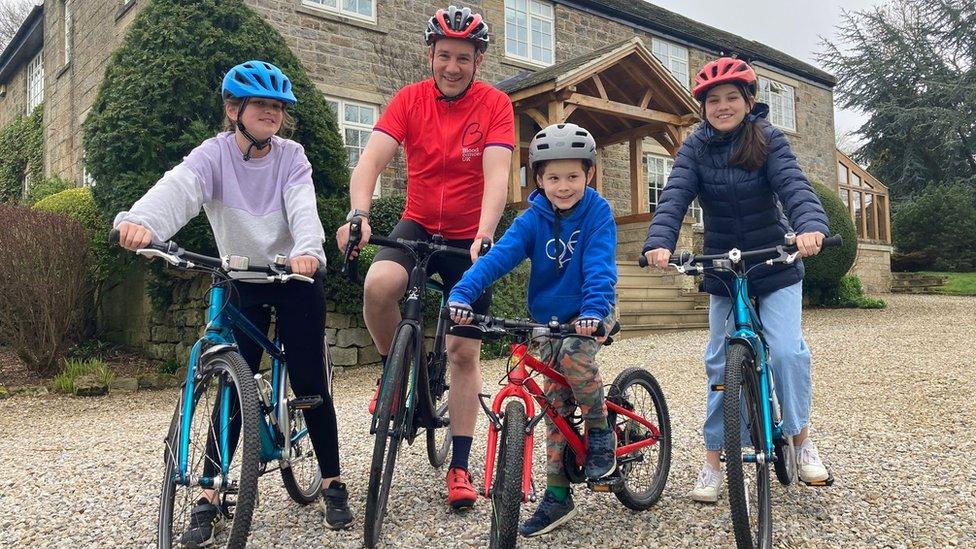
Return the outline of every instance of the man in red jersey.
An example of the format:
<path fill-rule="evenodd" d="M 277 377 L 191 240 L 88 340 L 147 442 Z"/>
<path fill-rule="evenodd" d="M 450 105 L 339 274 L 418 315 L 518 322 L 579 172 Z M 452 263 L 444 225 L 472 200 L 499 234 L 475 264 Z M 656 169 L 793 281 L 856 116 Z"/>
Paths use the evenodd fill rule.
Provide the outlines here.
<path fill-rule="evenodd" d="M 514 118 L 512 105 L 506 94 L 474 78 L 488 44 L 488 28 L 482 17 L 466 8 L 450 6 L 430 19 L 425 33 L 432 78 L 405 86 L 393 98 L 377 123 L 350 179 L 351 210 L 347 218 L 362 217 L 362 243 L 367 242 L 371 233 L 368 213 L 377 179 L 403 145 L 408 169 L 406 206 L 403 216 L 389 237 L 428 241 L 435 234 L 442 235 L 448 245 L 470 248 L 471 260 L 441 255 L 432 258 L 428 271 L 440 273 L 447 293 L 476 259 L 482 242 L 491 240 L 505 206 L 514 140 Z M 477 396 L 481 388 L 480 337 L 447 336 L 451 383 L 448 400 L 454 452 L 447 478 L 449 504 L 456 509 L 470 508 L 478 496 L 468 472 L 468 458 L 479 406 Z M 406 290 L 412 258 L 398 249 L 382 248 L 376 255 L 366 277 L 364 291 L 364 318 L 375 344 L 385 363 L 400 316 L 398 301 Z M 485 314 L 491 304 L 490 290 L 472 305 L 475 311 Z M 337 231 L 337 245 L 344 250 L 350 234 L 348 223 Z M 375 407 L 375 394 L 369 411 Z"/>

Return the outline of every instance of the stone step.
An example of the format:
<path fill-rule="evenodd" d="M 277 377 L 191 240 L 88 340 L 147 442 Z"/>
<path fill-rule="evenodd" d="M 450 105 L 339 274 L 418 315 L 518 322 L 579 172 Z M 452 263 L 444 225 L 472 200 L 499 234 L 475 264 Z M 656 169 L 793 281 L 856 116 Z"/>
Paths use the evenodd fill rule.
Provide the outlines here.
<path fill-rule="evenodd" d="M 672 274 L 662 273 L 637 273 L 631 274 L 626 272 L 622 274 L 618 272 L 617 288 L 624 288 L 659 287 L 670 287 L 681 288 L 677 284 L 677 276 Z"/>
<path fill-rule="evenodd" d="M 704 321 L 700 322 L 673 323 L 662 325 L 636 325 L 622 326 L 617 338 L 622 339 L 647 336 L 662 332 L 684 330 L 699 330 L 708 328 L 707 317 Z"/>
<path fill-rule="evenodd" d="M 678 324 L 682 325 L 689 324 L 703 323 L 707 326 L 708 318 L 708 310 L 697 310 L 657 312 L 622 312 L 620 315 L 620 321 L 623 326 L 666 326 L 674 324 Z"/>
<path fill-rule="evenodd" d="M 655 312 L 686 311 L 695 310 L 697 306 L 696 298 L 688 296 L 677 296 L 679 297 L 634 299 L 630 298 L 618 298 L 618 309 L 622 315 L 628 313 Z"/>
<path fill-rule="evenodd" d="M 682 290 L 676 287 L 670 286 L 655 286 L 643 285 L 636 287 L 622 287 L 618 284 L 617 289 L 617 295 L 619 300 L 630 299 L 675 299 L 682 296 Z"/>

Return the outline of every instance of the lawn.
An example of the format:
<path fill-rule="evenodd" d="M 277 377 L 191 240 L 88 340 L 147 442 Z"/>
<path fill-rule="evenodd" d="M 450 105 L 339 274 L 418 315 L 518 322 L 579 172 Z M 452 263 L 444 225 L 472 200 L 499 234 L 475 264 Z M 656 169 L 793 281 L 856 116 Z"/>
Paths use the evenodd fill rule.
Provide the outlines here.
<path fill-rule="evenodd" d="M 936 290 L 940 293 L 952 295 L 957 295 L 976 296 L 976 272 L 965 273 L 943 272 L 926 272 L 922 274 L 928 275 L 943 276 L 948 278 L 946 285 Z"/>

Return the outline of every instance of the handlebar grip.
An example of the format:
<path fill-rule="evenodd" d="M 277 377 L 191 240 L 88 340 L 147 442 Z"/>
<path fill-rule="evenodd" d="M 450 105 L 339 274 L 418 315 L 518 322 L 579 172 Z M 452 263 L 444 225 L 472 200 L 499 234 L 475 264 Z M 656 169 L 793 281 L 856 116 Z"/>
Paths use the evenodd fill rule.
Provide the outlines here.
<path fill-rule="evenodd" d="M 487 238 L 483 238 L 479 249 L 478 256 L 481 257 L 485 256 L 491 249 L 493 245 L 492 241 Z"/>
<path fill-rule="evenodd" d="M 641 254 L 638 259 L 638 266 L 642 268 L 648 267 L 648 261 L 645 255 Z"/>
<path fill-rule="evenodd" d="M 843 243 L 843 239 L 841 234 L 836 234 L 826 238 L 822 242 L 822 248 L 833 247 L 840 247 Z"/>
<path fill-rule="evenodd" d="M 352 252 L 359 243 L 362 237 L 361 230 L 362 219 L 357 216 L 350 221 L 349 238 L 343 254 L 344 262 L 342 272 L 351 283 L 360 284 L 358 264 L 358 257 L 354 258 L 350 257 Z"/>
<path fill-rule="evenodd" d="M 110 244 L 118 244 L 120 239 L 120 231 L 113 228 L 110 232 L 108 239 Z"/>

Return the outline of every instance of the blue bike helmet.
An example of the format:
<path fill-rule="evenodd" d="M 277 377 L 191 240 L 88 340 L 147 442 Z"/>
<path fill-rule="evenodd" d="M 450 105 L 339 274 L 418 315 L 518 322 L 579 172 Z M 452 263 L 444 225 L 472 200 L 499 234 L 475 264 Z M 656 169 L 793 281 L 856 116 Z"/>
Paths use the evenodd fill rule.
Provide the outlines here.
<path fill-rule="evenodd" d="M 222 88 L 222 95 L 243 99 L 252 97 L 278 100 L 290 105 L 296 104 L 297 100 L 292 90 L 292 85 L 288 77 L 277 67 L 270 63 L 258 60 L 252 60 L 240 64 L 229 70 L 223 79 Z"/>

